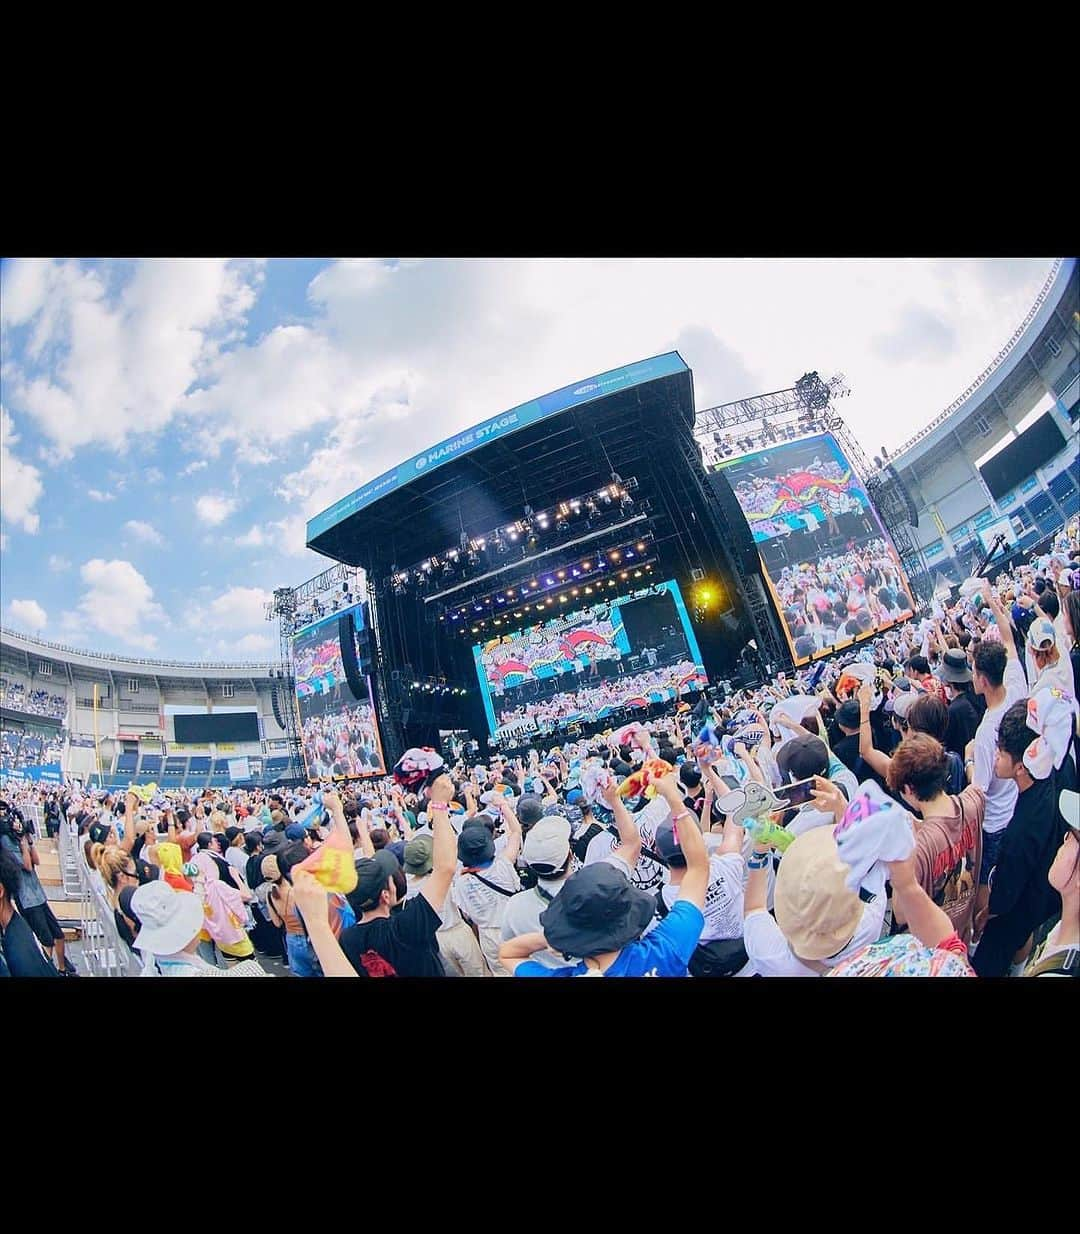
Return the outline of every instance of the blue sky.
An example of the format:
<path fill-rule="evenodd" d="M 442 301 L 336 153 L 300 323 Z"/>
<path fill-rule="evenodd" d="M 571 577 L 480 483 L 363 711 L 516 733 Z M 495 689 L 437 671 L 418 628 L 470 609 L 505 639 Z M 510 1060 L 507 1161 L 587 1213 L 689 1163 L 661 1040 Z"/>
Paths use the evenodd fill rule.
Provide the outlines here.
<path fill-rule="evenodd" d="M 261 615 L 273 587 L 299 583 L 330 563 L 303 548 L 305 519 L 403 458 L 505 408 L 587 376 L 677 347 L 692 368 L 698 408 L 793 384 L 804 371 L 844 372 L 853 393 L 840 407 L 869 453 L 897 446 L 961 392 L 1010 336 L 1042 285 L 1053 259 L 931 260 L 448 260 L 395 259 L 4 261 L 0 273 L 0 616 L 4 625 L 77 646 L 171 658 L 276 658 L 276 631 Z"/>

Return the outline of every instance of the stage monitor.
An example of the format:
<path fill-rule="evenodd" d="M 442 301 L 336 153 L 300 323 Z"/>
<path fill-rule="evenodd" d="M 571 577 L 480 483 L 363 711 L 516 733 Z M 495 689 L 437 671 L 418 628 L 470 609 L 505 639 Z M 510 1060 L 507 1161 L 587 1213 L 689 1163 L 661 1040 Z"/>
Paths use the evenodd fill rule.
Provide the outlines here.
<path fill-rule="evenodd" d="M 586 605 L 514 630 L 472 648 L 490 733 L 498 741 L 550 734 L 579 724 L 605 720 L 627 709 L 631 712 L 702 689 L 709 683 L 678 583 L 668 580 L 620 597 L 591 603 L 583 587 L 578 602 Z"/>
<path fill-rule="evenodd" d="M 1034 475 L 1037 468 L 1045 464 L 1063 449 L 1065 438 L 1053 417 L 1047 412 L 1040 417 L 1016 439 L 981 466 L 979 471 L 993 498 L 999 501 L 1025 480 Z"/>
<path fill-rule="evenodd" d="M 296 684 L 296 702 L 304 761 L 309 780 L 352 778 L 387 774 L 369 676 L 359 678 L 361 689 L 359 695 L 350 688 L 343 661 L 340 637 L 342 612 L 337 612 L 298 631 L 292 639 L 293 672 Z M 350 610 L 355 631 L 363 629 L 362 606 L 358 605 Z"/>
<path fill-rule="evenodd" d="M 723 472 L 752 531 L 795 663 L 800 665 L 892 626 L 914 613 L 910 587 L 895 550 L 854 469 L 831 434 L 822 434 L 722 461 L 716 469 Z"/>

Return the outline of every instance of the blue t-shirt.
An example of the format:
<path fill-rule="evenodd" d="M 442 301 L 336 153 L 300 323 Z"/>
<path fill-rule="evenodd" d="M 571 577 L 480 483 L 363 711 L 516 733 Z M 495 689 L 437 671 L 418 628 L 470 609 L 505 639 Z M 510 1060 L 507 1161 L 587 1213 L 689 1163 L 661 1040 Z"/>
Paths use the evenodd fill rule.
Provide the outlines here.
<path fill-rule="evenodd" d="M 624 947 L 614 962 L 603 975 L 607 977 L 686 977 L 689 960 L 697 945 L 704 927 L 704 918 L 700 909 L 689 901 L 678 900 L 661 923 L 646 936 Z M 572 977 L 586 975 L 587 968 L 584 962 L 571 966 L 551 967 L 529 960 L 519 965 L 514 974 L 519 977 Z"/>

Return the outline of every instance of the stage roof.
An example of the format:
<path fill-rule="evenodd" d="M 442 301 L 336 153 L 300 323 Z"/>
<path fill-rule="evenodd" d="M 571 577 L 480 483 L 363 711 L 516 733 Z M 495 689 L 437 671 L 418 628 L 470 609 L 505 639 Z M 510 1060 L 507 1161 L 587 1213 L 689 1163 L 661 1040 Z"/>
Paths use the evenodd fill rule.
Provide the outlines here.
<path fill-rule="evenodd" d="M 455 544 L 463 527 L 471 535 L 520 518 L 524 502 L 539 510 L 609 483 L 612 469 L 625 477 L 633 473 L 633 464 L 648 448 L 648 437 L 665 423 L 683 432 L 693 432 L 694 410 L 691 371 L 675 351 L 574 383 L 514 408 L 434 446 L 356 490 L 308 522 L 307 547 L 334 559 L 367 569 L 393 563 L 404 567 Z"/>

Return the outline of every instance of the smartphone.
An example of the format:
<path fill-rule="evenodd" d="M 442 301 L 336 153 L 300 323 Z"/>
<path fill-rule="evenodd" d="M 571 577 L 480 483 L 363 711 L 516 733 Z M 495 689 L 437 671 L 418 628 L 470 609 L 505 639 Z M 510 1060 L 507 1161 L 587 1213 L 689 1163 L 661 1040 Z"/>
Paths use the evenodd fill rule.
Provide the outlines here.
<path fill-rule="evenodd" d="M 791 807 L 800 806 L 811 800 L 814 789 L 814 780 L 812 776 L 808 779 L 781 786 L 777 791 L 788 802 Z"/>

